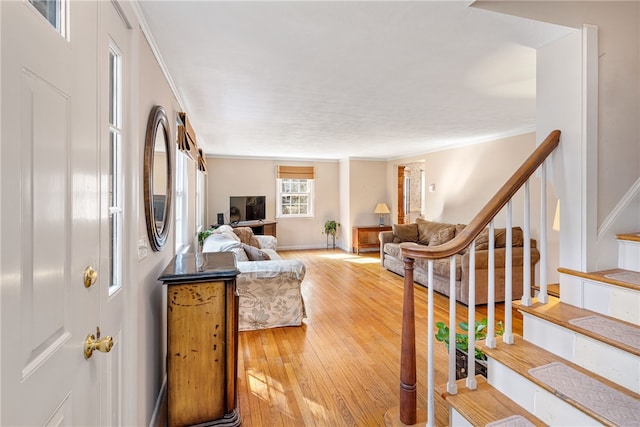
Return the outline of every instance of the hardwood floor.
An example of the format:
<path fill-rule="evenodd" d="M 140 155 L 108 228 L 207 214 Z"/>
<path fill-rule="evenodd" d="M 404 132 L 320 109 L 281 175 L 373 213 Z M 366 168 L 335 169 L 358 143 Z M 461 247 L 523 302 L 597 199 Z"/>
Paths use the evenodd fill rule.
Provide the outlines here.
<path fill-rule="evenodd" d="M 303 259 L 307 269 L 302 288 L 307 314 L 303 326 L 239 332 L 238 405 L 244 427 L 273 426 L 384 426 L 384 412 L 398 405 L 402 295 L 403 279 L 381 267 L 377 252 L 357 255 L 338 250 L 280 251 L 283 258 Z M 426 307 L 427 291 L 423 286 L 415 285 L 418 382 L 418 408 L 426 409 Z M 435 355 L 435 384 L 446 383 L 446 349 L 442 343 L 436 342 Z M 434 294 L 435 321 L 447 321 L 448 298 Z M 442 398 L 436 398 L 436 425 L 448 425 L 448 410 Z M 522 321 L 520 315 L 514 315 L 514 332 L 522 335 Z M 465 306 L 458 304 L 458 320 L 466 320 L 467 311 Z M 497 304 L 496 317 L 503 320 L 503 304 Z M 478 319 L 484 317 L 484 307 L 479 307 Z"/>

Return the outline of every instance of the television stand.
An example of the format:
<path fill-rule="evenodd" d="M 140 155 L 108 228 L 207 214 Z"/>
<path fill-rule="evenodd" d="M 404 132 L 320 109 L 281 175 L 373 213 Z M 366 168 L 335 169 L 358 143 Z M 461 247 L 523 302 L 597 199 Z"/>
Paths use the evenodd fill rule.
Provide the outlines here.
<path fill-rule="evenodd" d="M 230 224 L 232 228 L 243 227 L 247 227 L 251 228 L 254 234 L 259 235 L 270 235 L 276 237 L 276 221 L 266 221 L 268 220 L 260 221 L 257 220 L 253 221 L 242 221 L 235 223 Z"/>

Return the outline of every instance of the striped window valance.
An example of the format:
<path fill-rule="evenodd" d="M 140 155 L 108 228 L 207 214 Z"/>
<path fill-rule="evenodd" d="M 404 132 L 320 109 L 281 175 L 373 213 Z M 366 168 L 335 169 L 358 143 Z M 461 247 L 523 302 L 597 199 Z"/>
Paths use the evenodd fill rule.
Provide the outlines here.
<path fill-rule="evenodd" d="M 282 179 L 315 179 L 315 168 L 312 166 L 281 166 L 281 165 L 277 167 L 277 178 Z"/>
<path fill-rule="evenodd" d="M 178 127 L 178 139 L 177 144 L 179 150 L 184 152 L 188 157 L 197 162 L 198 156 L 197 152 L 198 148 L 196 140 L 196 135 L 185 112 L 178 112 L 178 118 L 179 122 Z"/>

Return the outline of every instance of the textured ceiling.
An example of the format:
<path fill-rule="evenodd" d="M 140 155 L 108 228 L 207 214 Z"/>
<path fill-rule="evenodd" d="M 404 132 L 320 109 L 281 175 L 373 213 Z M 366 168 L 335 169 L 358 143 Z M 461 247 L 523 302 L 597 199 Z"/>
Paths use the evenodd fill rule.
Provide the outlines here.
<path fill-rule="evenodd" d="M 198 141 L 208 155 L 319 159 L 365 158 L 390 159 L 532 131 L 535 126 L 535 48 L 566 34 L 570 29 L 468 7 L 469 2 L 399 1 L 250 2 L 240 1 L 140 1 L 140 7 L 153 41 L 198 135 Z"/>

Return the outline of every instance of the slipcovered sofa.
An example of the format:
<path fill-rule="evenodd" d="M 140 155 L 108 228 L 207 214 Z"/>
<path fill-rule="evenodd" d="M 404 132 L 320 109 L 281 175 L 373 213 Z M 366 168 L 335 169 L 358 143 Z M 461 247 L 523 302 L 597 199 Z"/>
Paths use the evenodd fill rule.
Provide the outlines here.
<path fill-rule="evenodd" d="M 241 331 L 289 326 L 299 326 L 306 315 L 301 290 L 301 285 L 306 272 L 305 264 L 299 260 L 284 260 L 277 253 L 277 239 L 272 236 L 254 235 L 250 227 L 233 228 L 225 225 L 220 227 L 204 240 L 202 252 L 233 252 L 240 272 L 236 280 L 239 299 L 239 330 Z"/>
<path fill-rule="evenodd" d="M 404 265 L 400 251 L 400 242 L 412 242 L 424 245 L 435 246 L 442 244 L 454 238 L 456 234 L 464 229 L 465 225 L 434 222 L 418 218 L 414 224 L 394 224 L 392 231 L 379 232 L 380 248 L 380 258 L 382 266 L 399 275 L 404 275 Z M 488 243 L 489 238 L 488 229 L 484 229 L 476 239 L 475 273 L 476 287 L 475 304 L 484 304 L 488 303 L 488 260 L 489 256 Z M 512 232 L 512 274 L 513 300 L 523 296 L 523 234 L 520 227 L 513 227 Z M 495 228 L 495 301 L 505 301 L 505 279 L 506 229 Z M 469 278 L 469 255 L 467 249 L 463 252 L 455 255 L 456 267 L 456 300 L 468 306 Z M 433 282 L 434 290 L 449 297 L 450 283 L 450 262 L 449 257 L 434 261 Z M 427 286 L 428 282 L 428 261 L 424 259 L 416 259 L 414 266 L 414 282 Z M 535 265 L 539 260 L 540 256 L 536 246 L 536 241 L 531 239 L 531 283 L 534 284 Z"/>

